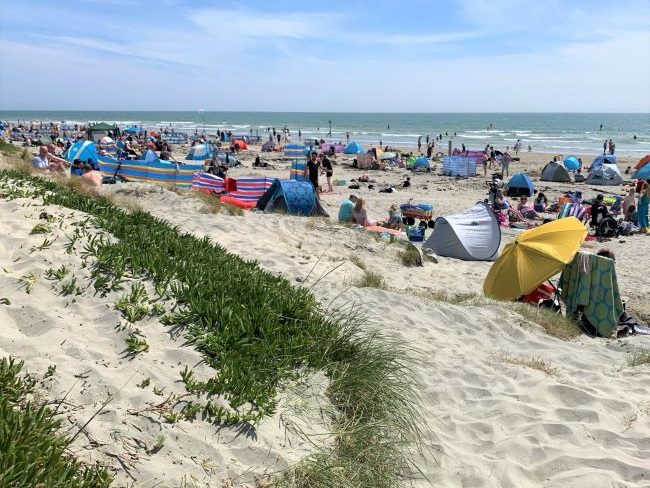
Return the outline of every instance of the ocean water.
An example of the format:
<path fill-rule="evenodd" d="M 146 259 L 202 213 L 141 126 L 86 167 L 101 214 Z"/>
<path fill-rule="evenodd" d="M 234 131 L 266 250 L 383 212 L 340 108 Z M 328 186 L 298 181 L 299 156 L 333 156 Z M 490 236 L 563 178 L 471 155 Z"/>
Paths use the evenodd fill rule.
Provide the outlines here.
<path fill-rule="evenodd" d="M 180 131 L 213 134 L 219 129 L 231 130 L 237 134 L 258 134 L 266 140 L 268 127 L 281 129 L 286 126 L 292 133 L 294 141 L 300 129 L 303 138 L 314 137 L 345 143 L 346 133 L 350 133 L 350 141 L 357 141 L 364 145 L 391 145 L 401 147 L 416 147 L 418 137 L 422 137 L 423 151 L 426 146 L 426 136 L 434 137 L 442 134 L 442 145 L 445 149 L 450 139 L 455 148 L 464 143 L 468 149 L 482 149 L 488 143 L 500 149 L 511 146 L 520 138 L 524 150 L 530 145 L 533 151 L 563 154 L 602 154 L 603 140 L 612 138 L 616 145 L 616 153 L 629 156 L 640 156 L 650 153 L 650 114 L 506 113 L 341 113 L 257 112 L 137 111 L 102 112 L 92 111 L 0 111 L 0 121 L 48 121 L 85 124 L 89 122 L 113 122 L 123 127 L 134 125 L 150 128 L 172 127 Z M 328 136 L 331 121 L 332 136 Z"/>

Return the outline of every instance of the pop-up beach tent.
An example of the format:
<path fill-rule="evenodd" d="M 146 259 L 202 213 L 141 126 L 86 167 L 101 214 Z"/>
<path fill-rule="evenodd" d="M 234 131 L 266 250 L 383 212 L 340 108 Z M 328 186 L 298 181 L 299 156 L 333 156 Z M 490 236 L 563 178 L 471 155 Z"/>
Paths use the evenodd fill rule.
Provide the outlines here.
<path fill-rule="evenodd" d="M 568 170 L 575 171 L 579 169 L 580 167 L 580 161 L 574 156 L 568 156 L 568 157 L 564 159 L 563 163 L 566 169 Z"/>
<path fill-rule="evenodd" d="M 193 161 L 201 161 L 208 160 L 212 158 L 213 152 L 211 147 L 209 143 L 202 144 L 197 144 L 191 147 L 190 150 L 185 159 Z"/>
<path fill-rule="evenodd" d="M 431 166 L 429 160 L 424 156 L 419 156 L 415 161 L 413 166 L 413 170 L 415 171 L 422 170 L 430 170 Z"/>
<path fill-rule="evenodd" d="M 541 173 L 540 179 L 541 181 L 562 182 L 571 182 L 571 177 L 566 167 L 558 163 L 553 161 L 548 163 L 543 169 Z"/>
<path fill-rule="evenodd" d="M 436 218 L 433 232 L 422 247 L 426 249 L 432 249 L 437 255 L 470 261 L 491 261 L 496 259 L 500 244 L 501 236 L 499 224 L 493 212 L 484 203 L 478 203 L 473 207 L 457 214 Z"/>
<path fill-rule="evenodd" d="M 94 143 L 86 140 L 87 141 L 77 141 L 69 148 L 65 154 L 66 159 L 71 163 L 77 159 L 85 162 L 92 161 L 92 164 L 97 164 L 98 157 Z"/>
<path fill-rule="evenodd" d="M 585 182 L 586 184 L 601 185 L 620 185 L 624 182 L 620 170 L 616 164 L 610 164 L 604 163 L 590 171 L 588 178 Z"/>
<path fill-rule="evenodd" d="M 534 195 L 534 187 L 532 182 L 529 176 L 522 172 L 519 172 L 512 177 L 508 182 L 506 186 L 506 195 L 518 197 L 524 195 L 529 197 Z"/>
<path fill-rule="evenodd" d="M 264 152 L 272 152 L 275 148 L 275 143 L 271 141 L 266 141 L 261 147 L 261 151 Z"/>
<path fill-rule="evenodd" d="M 350 142 L 352 143 L 348 144 L 344 151 L 345 154 L 363 154 L 366 152 L 365 151 L 362 146 L 361 146 L 356 142 Z"/>
<path fill-rule="evenodd" d="M 646 180 L 650 179 L 650 164 L 646 164 L 643 166 L 634 173 L 633 178 L 635 179 L 642 180 Z"/>
<path fill-rule="evenodd" d="M 590 173 L 595 169 L 596 169 L 604 164 L 612 164 L 616 165 L 616 155 L 598 155 L 594 160 L 587 171 Z"/>
<path fill-rule="evenodd" d="M 276 179 L 268 190 L 261 196 L 257 202 L 256 208 L 265 212 L 284 212 L 294 215 L 310 216 L 319 215 L 327 216 L 327 214 L 321 205 L 313 185 L 309 182 L 290 180 L 282 180 Z"/>

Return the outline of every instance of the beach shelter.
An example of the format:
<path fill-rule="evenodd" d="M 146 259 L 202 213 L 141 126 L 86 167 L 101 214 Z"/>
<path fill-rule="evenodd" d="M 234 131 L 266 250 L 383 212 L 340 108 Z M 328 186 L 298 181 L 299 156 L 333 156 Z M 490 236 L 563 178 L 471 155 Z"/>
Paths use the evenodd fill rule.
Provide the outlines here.
<path fill-rule="evenodd" d="M 416 158 L 413 166 L 413 170 L 430 170 L 431 166 L 429 160 L 424 156 L 418 156 L 420 157 Z"/>
<path fill-rule="evenodd" d="M 571 177 L 566 167 L 556 162 L 549 162 L 543 169 L 540 178 L 541 181 L 564 182 L 571 182 Z"/>
<path fill-rule="evenodd" d="M 633 176 L 634 179 L 642 180 L 646 180 L 650 179 L 650 164 L 646 164 L 636 171 Z"/>
<path fill-rule="evenodd" d="M 356 142 L 351 142 L 351 143 L 347 145 L 344 151 L 345 154 L 363 154 L 366 152 L 365 151 L 362 146 L 361 146 Z"/>
<path fill-rule="evenodd" d="M 284 146 L 284 153 L 283 151 L 284 158 L 289 160 L 291 164 L 290 175 L 290 180 L 305 181 L 306 158 L 305 151 L 309 149 L 304 146 L 297 144 L 288 144 Z"/>
<path fill-rule="evenodd" d="M 501 236 L 499 224 L 493 212 L 484 203 L 478 203 L 473 207 L 460 213 L 436 218 L 433 233 L 423 245 L 424 249 L 432 249 L 437 255 L 469 261 L 491 261 L 496 259 L 500 244 Z"/>
<path fill-rule="evenodd" d="M 616 155 L 598 155 L 594 160 L 587 171 L 590 173 L 595 169 L 605 164 L 616 164 Z"/>
<path fill-rule="evenodd" d="M 282 180 L 276 179 L 268 190 L 261 196 L 257 202 L 256 208 L 265 212 L 284 212 L 294 215 L 310 216 L 319 215 L 327 216 L 327 214 L 321 205 L 316 193 L 316 190 L 310 182 L 290 180 Z"/>
<path fill-rule="evenodd" d="M 563 163 L 566 169 L 571 171 L 575 171 L 579 169 L 580 167 L 580 161 L 574 156 L 568 156 L 568 157 L 564 159 Z"/>
<path fill-rule="evenodd" d="M 248 148 L 246 144 L 243 140 L 239 139 L 236 139 L 232 144 L 232 145 L 235 149 L 242 150 L 247 150 Z"/>
<path fill-rule="evenodd" d="M 449 176 L 471 177 L 476 176 L 476 169 L 477 165 L 474 158 L 462 155 L 443 156 L 443 164 L 442 175 Z"/>
<path fill-rule="evenodd" d="M 92 141 L 78 141 L 73 144 L 66 152 L 65 156 L 68 161 L 72 163 L 76 158 L 84 162 L 91 160 L 93 164 L 97 164 L 98 158 L 95 145 Z"/>
<path fill-rule="evenodd" d="M 640 159 L 640 161 L 636 164 L 635 168 L 637 169 L 639 169 L 641 168 L 649 163 L 650 163 L 650 155 L 647 155 Z"/>
<path fill-rule="evenodd" d="M 108 136 L 108 131 L 117 131 L 117 126 L 108 124 L 103 122 L 92 125 L 89 129 L 89 133 L 94 141 L 99 141 L 102 137 Z"/>
<path fill-rule="evenodd" d="M 130 126 L 132 127 L 128 127 L 122 131 L 125 133 L 130 134 L 136 134 L 138 133 L 140 129 L 138 127 Z"/>
<path fill-rule="evenodd" d="M 211 147 L 209 143 L 202 144 L 197 144 L 191 147 L 190 150 L 185 159 L 193 161 L 201 161 L 208 160 L 212 158 L 213 152 Z"/>
<path fill-rule="evenodd" d="M 587 228 L 576 217 L 567 217 L 524 231 L 506 245 L 499 257 L 490 269 L 483 285 L 483 290 L 486 296 L 507 300 L 514 300 L 535 290 L 540 284 L 562 271 L 567 264 L 571 262 L 587 235 Z"/>
<path fill-rule="evenodd" d="M 271 141 L 266 141 L 261 147 L 261 151 L 264 152 L 272 152 L 275 148 L 275 143 Z"/>
<path fill-rule="evenodd" d="M 520 172 L 512 176 L 508 182 L 506 186 L 506 195 L 518 197 L 524 195 L 529 197 L 534 195 L 534 187 L 531 180 L 529 176 L 522 172 Z"/>
<path fill-rule="evenodd" d="M 588 177 L 585 182 L 586 184 L 601 185 L 619 185 L 623 183 L 622 175 L 617 165 L 615 164 L 602 164 L 591 171 L 590 172 Z"/>

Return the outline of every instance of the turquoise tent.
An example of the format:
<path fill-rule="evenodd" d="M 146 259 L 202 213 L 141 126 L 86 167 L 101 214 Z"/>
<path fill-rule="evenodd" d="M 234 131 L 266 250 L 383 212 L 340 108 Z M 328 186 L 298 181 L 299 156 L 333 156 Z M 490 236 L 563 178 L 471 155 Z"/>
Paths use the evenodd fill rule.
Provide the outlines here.
<path fill-rule="evenodd" d="M 640 168 L 634 173 L 633 178 L 636 179 L 642 180 L 646 180 L 650 179 L 650 163 L 646 164 Z"/>
<path fill-rule="evenodd" d="M 356 142 L 352 142 L 345 148 L 344 153 L 347 154 L 365 154 L 365 151 L 361 145 L 360 145 Z"/>
<path fill-rule="evenodd" d="M 578 170 L 580 166 L 580 163 L 578 159 L 574 156 L 567 156 L 569 157 L 565 158 L 563 162 L 566 169 L 571 171 L 572 170 Z"/>
<path fill-rule="evenodd" d="M 310 182 L 291 180 L 282 180 L 276 179 L 271 186 L 260 198 L 257 202 L 256 208 L 265 212 L 285 212 L 292 215 L 312 216 L 317 215 L 327 216 L 327 214 L 321 205 L 316 193 L 315 189 Z"/>
<path fill-rule="evenodd" d="M 92 141 L 83 140 L 85 141 L 76 141 L 66 152 L 65 156 L 68 161 L 72 163 L 76 158 L 84 162 L 92 161 L 92 164 L 97 164 L 98 158 L 95 145 Z"/>
<path fill-rule="evenodd" d="M 413 166 L 413 170 L 423 169 L 430 170 L 431 166 L 429 160 L 424 156 L 419 156 L 415 161 Z"/>

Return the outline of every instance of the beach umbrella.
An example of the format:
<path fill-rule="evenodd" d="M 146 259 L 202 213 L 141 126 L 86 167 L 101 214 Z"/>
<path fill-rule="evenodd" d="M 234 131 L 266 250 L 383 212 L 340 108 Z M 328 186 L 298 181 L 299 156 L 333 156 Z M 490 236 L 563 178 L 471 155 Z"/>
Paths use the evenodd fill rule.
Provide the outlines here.
<path fill-rule="evenodd" d="M 572 260 L 587 235 L 587 228 L 575 217 L 566 217 L 523 232 L 505 246 L 502 253 L 492 266 L 483 285 L 483 290 L 486 296 L 500 299 L 513 300 L 530 293 L 546 280 L 559 273 Z"/>
<path fill-rule="evenodd" d="M 640 169 L 641 168 L 649 163 L 650 163 L 650 155 L 646 155 L 639 161 L 635 167 L 636 169 Z"/>
<path fill-rule="evenodd" d="M 565 158 L 563 162 L 566 169 L 571 170 L 578 170 L 580 166 L 580 162 L 578 160 L 575 156 L 567 156 L 569 157 Z"/>

